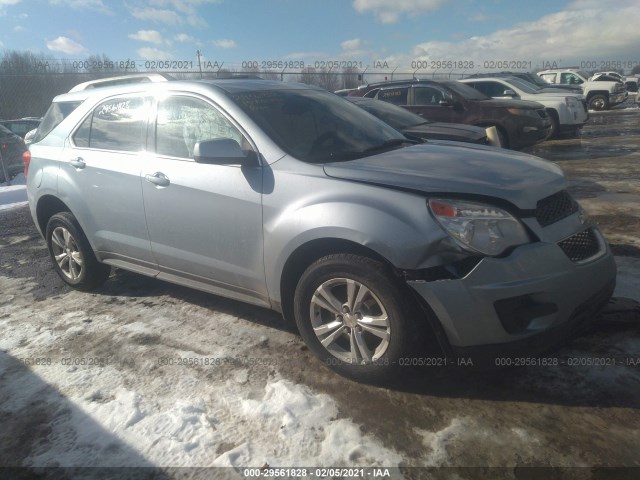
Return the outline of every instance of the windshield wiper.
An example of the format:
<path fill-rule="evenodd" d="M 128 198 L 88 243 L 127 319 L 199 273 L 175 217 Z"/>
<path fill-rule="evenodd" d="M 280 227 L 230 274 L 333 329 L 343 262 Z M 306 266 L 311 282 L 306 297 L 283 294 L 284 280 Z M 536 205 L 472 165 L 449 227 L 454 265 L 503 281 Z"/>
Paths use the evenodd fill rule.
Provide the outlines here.
<path fill-rule="evenodd" d="M 347 151 L 335 153 L 331 153 L 329 156 L 331 162 L 342 161 L 347 161 L 365 157 L 373 153 L 393 148 L 402 145 L 404 142 L 412 145 L 420 144 L 425 142 L 416 138 L 416 140 L 408 138 L 397 138 L 388 140 L 379 145 L 374 146 L 363 150 L 353 151 Z"/>
<path fill-rule="evenodd" d="M 389 149 L 402 145 L 404 143 L 409 143 L 413 145 L 417 144 L 420 142 L 406 138 L 393 138 L 395 139 L 390 139 L 382 143 L 382 144 L 367 148 L 359 152 L 359 153 L 363 154 L 367 154 Z"/>

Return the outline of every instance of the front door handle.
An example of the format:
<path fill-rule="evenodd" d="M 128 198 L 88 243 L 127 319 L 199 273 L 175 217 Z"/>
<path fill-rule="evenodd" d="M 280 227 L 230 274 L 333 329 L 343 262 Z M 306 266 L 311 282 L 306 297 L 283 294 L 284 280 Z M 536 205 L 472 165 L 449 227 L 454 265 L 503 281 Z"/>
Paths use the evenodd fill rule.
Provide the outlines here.
<path fill-rule="evenodd" d="M 170 182 L 169 178 L 161 172 L 156 172 L 153 174 L 149 174 L 145 175 L 145 179 L 149 182 L 157 186 L 164 187 L 169 186 Z"/>
<path fill-rule="evenodd" d="M 83 159 L 82 157 L 78 157 L 78 158 L 70 160 L 69 162 L 74 168 L 79 169 L 83 169 L 86 167 L 86 163 Z"/>

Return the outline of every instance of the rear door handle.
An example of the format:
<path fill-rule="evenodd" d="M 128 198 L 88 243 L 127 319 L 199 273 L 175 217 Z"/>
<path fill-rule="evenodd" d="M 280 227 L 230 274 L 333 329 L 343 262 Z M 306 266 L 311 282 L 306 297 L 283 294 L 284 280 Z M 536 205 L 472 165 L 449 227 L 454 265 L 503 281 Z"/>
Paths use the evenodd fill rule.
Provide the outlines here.
<path fill-rule="evenodd" d="M 169 178 L 161 172 L 156 172 L 153 174 L 149 174 L 145 175 L 145 179 L 149 182 L 157 186 L 165 187 L 169 186 L 170 182 Z"/>
<path fill-rule="evenodd" d="M 69 162 L 74 168 L 79 169 L 83 169 L 86 167 L 86 163 L 83 159 L 82 157 L 78 157 L 78 158 L 70 160 Z"/>

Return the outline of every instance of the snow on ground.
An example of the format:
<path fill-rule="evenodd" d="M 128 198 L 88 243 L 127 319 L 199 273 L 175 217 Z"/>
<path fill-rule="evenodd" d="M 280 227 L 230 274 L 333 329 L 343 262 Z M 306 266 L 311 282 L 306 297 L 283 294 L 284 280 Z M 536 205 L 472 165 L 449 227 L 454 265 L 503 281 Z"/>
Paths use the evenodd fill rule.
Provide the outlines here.
<path fill-rule="evenodd" d="M 27 204 L 26 179 L 22 173 L 11 180 L 11 185 L 7 185 L 6 183 L 0 183 L 0 210 L 3 210 L 18 207 Z"/>
<path fill-rule="evenodd" d="M 191 347 L 177 343 L 168 348 L 158 344 L 158 337 L 167 335 L 171 344 L 171 332 L 185 323 L 185 317 L 196 322 L 210 316 L 210 311 L 187 306 L 184 317 L 149 317 L 148 302 L 129 304 L 100 314 L 90 307 L 93 299 L 75 291 L 63 302 L 41 303 L 33 311 L 22 293 L 37 286 L 30 281 L 18 286 L 0 274 L 0 377 L 3 387 L 0 393 L 0 420 L 5 416 L 31 418 L 34 404 L 46 406 L 40 426 L 46 425 L 46 438 L 30 445 L 29 452 L 17 465 L 79 467 L 143 466 L 180 467 L 209 466 L 248 467 L 300 465 L 397 466 L 402 457 L 371 435 L 363 434 L 359 426 L 347 418 L 341 418 L 337 404 L 330 396 L 281 378 L 274 369 L 261 379 L 250 379 L 249 369 L 233 362 L 239 353 L 248 357 L 256 346 L 241 337 L 232 342 L 196 346 L 192 340 L 203 334 L 199 328 L 190 328 L 186 340 Z M 189 367 L 163 364 L 162 358 L 194 360 L 202 365 Z M 219 360 L 220 365 L 204 366 L 204 359 Z M 0 432 L 0 444 L 10 440 Z M 121 345 L 119 352 L 106 344 Z M 263 344 L 267 338 L 261 335 L 257 340 Z"/>

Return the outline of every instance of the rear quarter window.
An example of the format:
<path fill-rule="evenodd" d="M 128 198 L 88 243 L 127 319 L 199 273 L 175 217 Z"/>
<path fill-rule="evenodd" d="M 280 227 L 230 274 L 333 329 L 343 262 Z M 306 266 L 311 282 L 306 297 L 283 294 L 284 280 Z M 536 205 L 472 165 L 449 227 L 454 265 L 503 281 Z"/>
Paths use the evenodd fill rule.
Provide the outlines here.
<path fill-rule="evenodd" d="M 43 139 L 52 131 L 83 102 L 79 101 L 74 101 L 72 102 L 56 102 L 51 105 L 44 116 L 32 141 L 33 144 Z"/>

